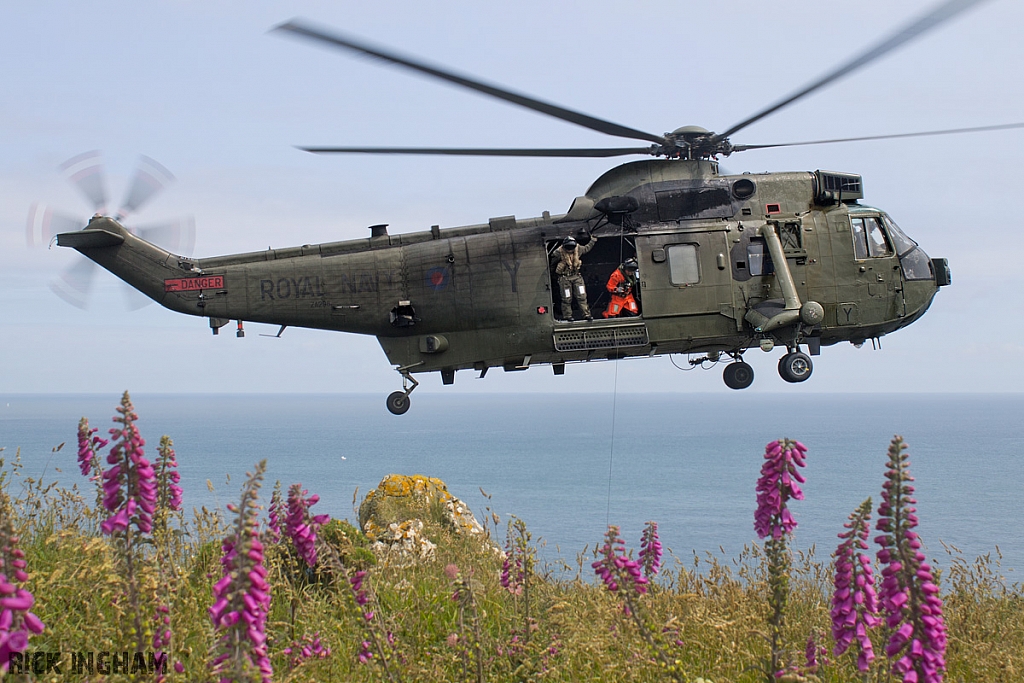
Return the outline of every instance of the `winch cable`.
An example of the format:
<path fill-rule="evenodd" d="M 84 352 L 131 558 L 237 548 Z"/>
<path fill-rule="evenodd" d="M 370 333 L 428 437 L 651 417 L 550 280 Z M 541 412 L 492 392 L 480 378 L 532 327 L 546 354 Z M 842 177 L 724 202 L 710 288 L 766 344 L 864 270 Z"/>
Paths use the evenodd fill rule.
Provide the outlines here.
<path fill-rule="evenodd" d="M 611 421 L 611 434 L 609 454 L 608 482 L 607 491 L 606 514 L 606 526 L 610 525 L 610 509 L 612 486 L 612 479 L 614 452 L 617 399 L 617 387 L 619 360 L 615 359 L 614 364 L 613 395 Z"/>
<path fill-rule="evenodd" d="M 606 512 L 606 526 L 610 526 L 610 509 L 613 474 L 615 428 L 616 422 L 618 367 L 620 359 L 616 357 L 613 362 L 614 366 L 613 395 L 611 421 L 611 435 L 609 452 L 608 484 L 607 489 Z M 620 233 L 620 264 L 623 263 L 625 234 Z"/>

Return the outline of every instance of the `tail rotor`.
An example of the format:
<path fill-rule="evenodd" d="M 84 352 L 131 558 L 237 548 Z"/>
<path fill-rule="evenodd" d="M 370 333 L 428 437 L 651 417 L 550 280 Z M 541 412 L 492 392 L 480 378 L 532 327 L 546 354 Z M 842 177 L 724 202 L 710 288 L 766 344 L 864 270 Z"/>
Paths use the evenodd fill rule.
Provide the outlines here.
<path fill-rule="evenodd" d="M 89 203 L 95 213 L 106 213 L 107 198 L 101 152 L 94 150 L 76 156 L 64 162 L 59 168 L 67 180 L 79 190 Z"/>
<path fill-rule="evenodd" d="M 129 215 L 134 213 L 168 185 L 175 180 L 173 174 L 156 161 L 143 155 L 139 159 L 133 177 L 121 206 L 117 211 L 116 218 L 119 222 Z"/>
<path fill-rule="evenodd" d="M 175 180 L 173 174 L 162 165 L 147 156 L 140 156 L 115 218 L 119 223 L 132 216 Z M 96 215 L 107 215 L 107 195 L 104 169 L 100 152 L 90 151 L 76 156 L 61 164 L 59 169 L 68 182 L 82 194 Z M 125 228 L 134 235 L 182 256 L 190 256 L 195 244 L 195 223 L 191 215 L 156 223 L 135 226 L 124 224 Z M 56 211 L 44 204 L 37 202 L 30 207 L 26 228 L 26 242 L 29 247 L 49 245 L 57 234 L 85 229 L 89 220 L 70 214 Z M 83 258 L 65 269 L 50 284 L 50 289 L 65 301 L 79 308 L 86 309 L 93 289 L 97 267 L 94 262 Z M 151 302 L 147 297 L 126 286 L 129 310 L 135 310 Z"/>

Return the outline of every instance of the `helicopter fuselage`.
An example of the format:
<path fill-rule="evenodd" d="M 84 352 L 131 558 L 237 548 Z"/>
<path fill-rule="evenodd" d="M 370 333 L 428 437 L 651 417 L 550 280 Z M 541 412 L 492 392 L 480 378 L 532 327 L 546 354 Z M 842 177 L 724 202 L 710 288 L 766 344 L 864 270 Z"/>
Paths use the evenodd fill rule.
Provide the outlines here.
<path fill-rule="evenodd" d="M 720 176 L 714 160 L 648 160 L 622 165 L 607 172 L 563 215 L 524 219 L 494 218 L 485 224 L 390 235 L 384 226 L 374 226 L 369 238 L 199 259 L 178 257 L 129 233 L 112 218 L 95 218 L 83 231 L 60 234 L 58 244 L 75 248 L 168 309 L 209 319 L 214 331 L 233 320 L 375 335 L 390 361 L 404 374 L 440 371 L 445 384 L 453 382 L 456 370 L 519 369 L 550 363 L 560 375 L 566 363 L 674 353 L 729 354 L 738 360 L 746 348 L 784 345 L 792 352 L 805 345 L 813 356 L 822 347 L 845 341 L 859 344 L 910 324 L 925 312 L 940 285 L 949 283 L 945 259 L 930 260 L 882 211 L 863 205 L 860 176 L 819 171 Z M 589 300 L 598 316 L 608 302 L 605 285 L 611 272 L 629 256 L 639 262 L 639 316 L 570 322 L 558 321 L 558 285 L 551 268 L 551 254 L 566 235 L 599 239 L 583 262 Z M 609 210 L 604 198 L 629 209 Z"/>

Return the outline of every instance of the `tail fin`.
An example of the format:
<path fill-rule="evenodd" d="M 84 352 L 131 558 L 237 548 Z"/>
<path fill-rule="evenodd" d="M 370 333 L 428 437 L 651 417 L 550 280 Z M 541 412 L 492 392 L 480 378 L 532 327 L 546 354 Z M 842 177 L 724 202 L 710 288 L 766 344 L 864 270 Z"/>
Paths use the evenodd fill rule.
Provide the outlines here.
<path fill-rule="evenodd" d="M 115 233 L 102 229 L 87 229 L 77 231 L 57 234 L 57 245 L 80 249 L 85 249 L 116 246 L 122 244 L 125 239 L 123 235 Z"/>
<path fill-rule="evenodd" d="M 82 230 L 58 233 L 57 238 L 58 246 L 74 248 L 88 259 L 114 274 L 126 283 L 151 299 L 163 304 L 165 278 L 181 273 L 175 266 L 178 260 L 168 252 L 132 234 L 113 219 L 97 216 Z M 62 283 L 79 292 L 83 301 L 88 289 L 82 278 L 64 277 Z M 69 275 L 77 274 L 77 270 Z"/>

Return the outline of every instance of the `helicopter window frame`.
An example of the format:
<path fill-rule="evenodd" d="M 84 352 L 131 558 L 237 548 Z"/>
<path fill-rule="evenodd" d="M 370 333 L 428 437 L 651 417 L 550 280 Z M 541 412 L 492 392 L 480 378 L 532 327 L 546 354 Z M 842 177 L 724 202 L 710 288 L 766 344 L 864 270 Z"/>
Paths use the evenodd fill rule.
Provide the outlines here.
<path fill-rule="evenodd" d="M 896 247 L 896 254 L 901 257 L 912 251 L 919 246 L 918 243 L 908 236 L 895 222 L 889 215 L 883 213 L 881 217 L 890 239 Z"/>
<path fill-rule="evenodd" d="M 695 243 L 682 243 L 678 244 L 666 245 L 665 249 L 669 268 L 669 278 L 672 285 L 677 286 L 690 286 L 700 283 L 699 245 Z"/>
<path fill-rule="evenodd" d="M 928 280 L 934 280 L 935 278 L 931 261 L 927 255 L 918 247 L 916 247 L 900 257 L 900 264 L 904 275 L 904 279 L 909 281 Z"/>
<path fill-rule="evenodd" d="M 873 258 L 885 258 L 893 256 L 895 252 L 890 243 L 890 239 L 882 227 L 881 216 L 871 215 L 850 216 L 851 232 L 854 245 L 855 260 L 867 260 Z"/>

